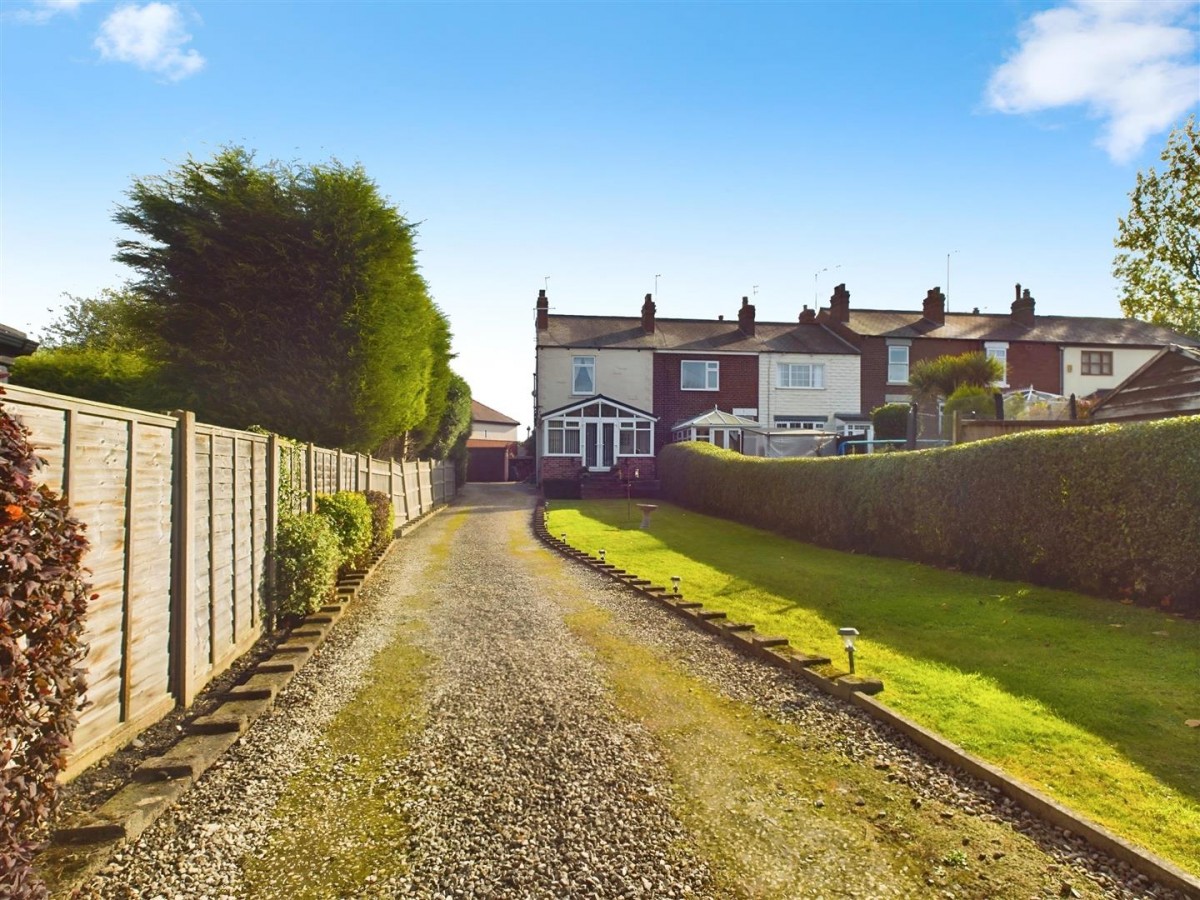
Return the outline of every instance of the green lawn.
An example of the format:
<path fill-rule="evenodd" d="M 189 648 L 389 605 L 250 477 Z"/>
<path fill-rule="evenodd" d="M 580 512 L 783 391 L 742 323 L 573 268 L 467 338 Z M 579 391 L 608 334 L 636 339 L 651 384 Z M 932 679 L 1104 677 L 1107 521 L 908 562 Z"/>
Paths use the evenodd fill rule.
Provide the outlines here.
<path fill-rule="evenodd" d="M 603 546 L 611 563 L 662 584 L 679 574 L 685 595 L 757 626 L 760 632 L 787 635 L 797 649 L 846 660 L 835 629 L 846 624 L 860 629 L 858 673 L 882 678 L 886 689 L 879 699 L 1093 819 L 1192 872 L 1200 872 L 1200 729 L 1185 726 L 1185 720 L 1200 719 L 1200 623 L 1078 594 L 971 576 L 899 561 L 826 550 L 662 503 L 648 532 L 638 529 L 640 515 L 623 501 L 551 502 L 551 533 L 566 533 L 571 546 L 594 553 Z"/>

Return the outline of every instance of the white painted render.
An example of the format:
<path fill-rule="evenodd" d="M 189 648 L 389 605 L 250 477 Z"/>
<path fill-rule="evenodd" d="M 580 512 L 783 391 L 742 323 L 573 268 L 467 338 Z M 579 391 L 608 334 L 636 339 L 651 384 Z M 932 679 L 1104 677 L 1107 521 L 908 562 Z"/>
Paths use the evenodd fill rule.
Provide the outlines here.
<path fill-rule="evenodd" d="M 807 354 L 765 353 L 759 355 L 759 393 L 758 420 L 765 424 L 773 424 L 775 417 L 783 415 L 828 417 L 835 413 L 858 413 L 861 400 L 860 385 L 860 359 L 859 355 L 839 354 L 831 355 Z M 819 364 L 824 366 L 824 388 L 778 388 L 778 367 L 780 363 L 793 364 Z"/>
<path fill-rule="evenodd" d="M 587 396 L 572 394 L 572 361 L 575 356 L 595 356 L 595 392 L 642 410 L 652 413 L 653 395 L 653 351 L 620 349 L 582 349 L 544 348 L 537 349 L 537 406 L 539 414 L 570 404 Z"/>
<path fill-rule="evenodd" d="M 1068 396 L 1073 393 L 1081 399 L 1099 389 L 1110 389 L 1115 387 L 1158 352 L 1160 348 L 1125 348 L 1115 345 L 1089 347 L 1067 346 L 1062 350 L 1063 395 Z M 1112 351 L 1113 363 L 1111 375 L 1082 375 L 1082 352 L 1097 351 Z M 1015 389 L 1021 385 L 1012 385 Z"/>
<path fill-rule="evenodd" d="M 505 425 L 501 423 L 490 423 L 477 420 L 473 420 L 470 438 L 505 441 L 519 441 L 519 425 Z"/>

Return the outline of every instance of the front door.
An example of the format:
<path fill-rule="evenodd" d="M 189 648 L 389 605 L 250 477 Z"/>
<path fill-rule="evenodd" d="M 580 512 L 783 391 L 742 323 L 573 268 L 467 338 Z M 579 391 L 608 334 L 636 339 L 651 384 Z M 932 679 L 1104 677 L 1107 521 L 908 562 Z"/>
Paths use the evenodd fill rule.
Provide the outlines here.
<path fill-rule="evenodd" d="M 616 429 L 613 422 L 586 422 L 584 428 L 585 452 L 585 464 L 588 469 L 594 471 L 604 471 L 610 469 L 615 463 L 615 437 Z"/>

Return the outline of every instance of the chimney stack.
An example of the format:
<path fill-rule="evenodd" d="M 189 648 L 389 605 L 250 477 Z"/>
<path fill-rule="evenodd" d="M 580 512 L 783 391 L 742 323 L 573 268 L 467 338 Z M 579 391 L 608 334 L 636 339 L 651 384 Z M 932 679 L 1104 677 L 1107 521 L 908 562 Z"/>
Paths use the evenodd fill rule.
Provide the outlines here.
<path fill-rule="evenodd" d="M 653 301 L 651 294 L 647 293 L 641 311 L 641 327 L 645 333 L 650 334 L 655 333 L 655 321 L 656 305 Z"/>
<path fill-rule="evenodd" d="M 850 316 L 850 294 L 846 289 L 845 282 L 836 286 L 830 300 L 830 318 L 837 323 L 848 324 Z"/>
<path fill-rule="evenodd" d="M 1011 308 L 1011 317 L 1014 322 L 1026 327 L 1032 327 L 1035 323 L 1035 301 L 1027 287 L 1023 292 L 1019 282 L 1015 288 L 1016 296 Z"/>
<path fill-rule="evenodd" d="M 923 318 L 938 325 L 945 325 L 945 295 L 941 292 L 940 287 L 934 287 L 928 291 L 923 303 Z"/>
<path fill-rule="evenodd" d="M 742 305 L 738 313 L 739 329 L 748 336 L 754 336 L 755 332 L 755 306 L 750 304 L 748 297 L 742 297 Z"/>
<path fill-rule="evenodd" d="M 537 330 L 542 331 L 548 330 L 548 316 L 549 304 L 545 289 L 539 289 L 539 292 L 536 307 L 537 311 L 536 318 L 536 326 Z"/>
<path fill-rule="evenodd" d="M 816 322 L 816 312 L 809 308 L 806 303 L 798 319 L 799 323 L 804 324 L 811 324 Z"/>

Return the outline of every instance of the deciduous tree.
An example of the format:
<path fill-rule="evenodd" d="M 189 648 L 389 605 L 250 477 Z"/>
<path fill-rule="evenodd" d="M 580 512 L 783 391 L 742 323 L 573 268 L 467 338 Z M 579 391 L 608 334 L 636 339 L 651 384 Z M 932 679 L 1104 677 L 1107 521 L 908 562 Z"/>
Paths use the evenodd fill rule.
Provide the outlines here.
<path fill-rule="evenodd" d="M 1166 166 L 1161 173 L 1152 168 L 1137 175 L 1128 216 L 1121 219 L 1115 244 L 1120 251 L 1114 259 L 1113 273 L 1122 283 L 1121 309 L 1127 316 L 1140 318 L 1200 338 L 1200 131 L 1193 116 L 1181 127 L 1172 131 L 1161 157 Z"/>

